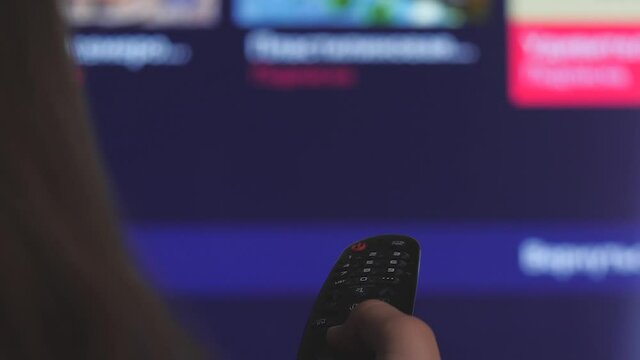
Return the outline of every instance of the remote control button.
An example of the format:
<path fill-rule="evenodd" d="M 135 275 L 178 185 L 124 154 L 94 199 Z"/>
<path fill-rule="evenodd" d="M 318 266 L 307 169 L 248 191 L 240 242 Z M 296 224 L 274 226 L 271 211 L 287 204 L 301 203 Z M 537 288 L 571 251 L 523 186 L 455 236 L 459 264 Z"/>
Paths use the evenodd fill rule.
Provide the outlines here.
<path fill-rule="evenodd" d="M 343 271 L 350 271 L 352 272 L 356 270 L 360 269 L 364 266 L 364 262 L 351 262 L 343 264 L 339 264 L 335 267 L 334 272 L 337 273 Z"/>
<path fill-rule="evenodd" d="M 383 276 L 380 278 L 381 282 L 389 284 L 396 284 L 400 281 L 399 280 L 397 277 L 393 276 Z"/>
<path fill-rule="evenodd" d="M 342 279 L 334 281 L 333 282 L 333 286 L 337 287 L 338 286 L 343 286 L 347 284 L 348 282 L 348 280 L 346 279 Z"/>
<path fill-rule="evenodd" d="M 368 286 L 360 286 L 356 287 L 352 287 L 350 290 L 351 295 L 352 295 L 357 298 L 362 298 L 362 299 L 370 297 L 372 293 L 373 288 Z"/>
<path fill-rule="evenodd" d="M 379 274 L 383 271 L 382 270 L 381 268 L 363 268 L 359 273 L 363 275 L 363 276 L 367 275 L 366 276 Z"/>
<path fill-rule="evenodd" d="M 349 312 L 351 312 L 357 307 L 358 303 L 352 303 L 348 308 Z"/>
<path fill-rule="evenodd" d="M 354 244 L 351 248 L 351 250 L 354 252 L 360 252 L 364 251 L 367 247 L 366 243 L 364 242 L 360 242 L 356 244 Z"/>
<path fill-rule="evenodd" d="M 312 328 L 317 329 L 321 329 L 331 327 L 337 325 L 341 323 L 337 318 L 331 318 L 324 317 L 322 318 L 318 318 L 312 321 L 311 326 Z"/>
<path fill-rule="evenodd" d="M 321 319 L 317 319 L 312 322 L 312 326 L 315 328 L 327 327 L 328 319 L 326 318 L 319 318 Z"/>
<path fill-rule="evenodd" d="M 373 266 L 377 263 L 373 260 L 366 260 L 365 262 L 365 266 Z"/>
<path fill-rule="evenodd" d="M 357 280 L 353 282 L 349 285 L 355 286 L 364 285 L 376 285 L 379 281 L 379 277 L 377 276 L 364 276 L 354 279 Z"/>
<path fill-rule="evenodd" d="M 365 259 L 365 258 L 364 254 L 360 253 L 355 253 L 357 254 L 352 254 L 344 256 L 341 260 L 342 263 L 355 263 L 360 262 Z"/>
<path fill-rule="evenodd" d="M 391 242 L 391 246 L 396 247 L 404 247 L 406 244 L 407 243 L 403 240 L 395 240 Z"/>
<path fill-rule="evenodd" d="M 349 274 L 349 271 L 344 270 L 342 271 L 338 271 L 335 275 L 334 277 L 336 278 L 340 278 L 344 277 Z"/>
<path fill-rule="evenodd" d="M 394 259 L 389 261 L 389 265 L 393 266 L 404 267 L 408 264 L 405 261 L 396 259 Z"/>
<path fill-rule="evenodd" d="M 401 275 L 404 273 L 403 270 L 396 268 L 392 267 L 388 267 L 384 272 L 387 274 L 392 275 L 390 274 L 397 275 Z"/>
<path fill-rule="evenodd" d="M 398 251 L 394 251 L 393 253 L 392 251 L 392 257 L 395 258 L 406 260 L 409 259 L 410 255 L 405 252 Z"/>

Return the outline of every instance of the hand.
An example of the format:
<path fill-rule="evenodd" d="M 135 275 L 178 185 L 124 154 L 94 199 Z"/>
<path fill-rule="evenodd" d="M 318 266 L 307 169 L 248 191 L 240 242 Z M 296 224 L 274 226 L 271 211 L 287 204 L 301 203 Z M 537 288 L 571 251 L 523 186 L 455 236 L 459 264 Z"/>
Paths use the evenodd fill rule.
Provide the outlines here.
<path fill-rule="evenodd" d="M 419 319 L 405 314 L 388 304 L 377 300 L 369 300 L 360 304 L 353 310 L 346 322 L 342 325 L 330 328 L 327 333 L 327 340 L 330 346 L 339 351 L 354 358 L 364 357 L 375 353 L 376 360 L 440 360 L 438 346 L 433 332 L 428 325 Z"/>

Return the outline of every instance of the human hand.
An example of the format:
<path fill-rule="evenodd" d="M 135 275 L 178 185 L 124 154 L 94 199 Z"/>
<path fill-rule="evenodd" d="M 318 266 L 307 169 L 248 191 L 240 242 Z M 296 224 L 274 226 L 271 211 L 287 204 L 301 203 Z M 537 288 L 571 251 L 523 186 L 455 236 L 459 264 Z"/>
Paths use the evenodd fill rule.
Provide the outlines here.
<path fill-rule="evenodd" d="M 344 354 L 356 359 L 361 358 L 371 358 L 374 353 L 376 360 L 440 360 L 439 349 L 433 332 L 429 326 L 418 318 L 406 315 L 387 303 L 376 300 L 369 300 L 360 304 L 353 310 L 346 322 L 342 325 L 330 328 L 327 333 L 327 341 L 330 346 Z"/>

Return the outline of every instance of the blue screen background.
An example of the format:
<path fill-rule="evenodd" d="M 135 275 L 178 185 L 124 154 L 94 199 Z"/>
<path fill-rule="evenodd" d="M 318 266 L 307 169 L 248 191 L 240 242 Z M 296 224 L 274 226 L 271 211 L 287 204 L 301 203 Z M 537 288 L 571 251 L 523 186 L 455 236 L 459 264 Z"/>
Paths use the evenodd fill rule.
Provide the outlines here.
<path fill-rule="evenodd" d="M 383 233 L 401 233 L 415 237 L 423 246 L 416 314 L 428 321 L 438 334 L 444 358 L 538 359 L 542 358 L 635 359 L 640 353 L 634 338 L 638 333 L 637 297 L 639 293 L 640 263 L 636 267 L 640 229 L 637 220 L 640 192 L 639 114 L 633 109 L 517 109 L 507 99 L 504 2 L 492 4 L 492 14 L 485 24 L 445 30 L 481 49 L 479 61 L 469 65 L 396 66 L 358 65 L 359 82 L 351 89 L 306 89 L 287 91 L 268 89 L 250 83 L 243 39 L 251 29 L 234 24 L 231 3 L 225 1 L 220 24 L 205 29 L 79 28 L 75 34 L 105 35 L 158 34 L 191 48 L 188 62 L 179 66 L 148 66 L 138 69 L 96 64 L 82 68 L 91 113 L 123 219 L 128 245 L 145 276 L 157 287 L 189 329 L 217 354 L 230 359 L 294 359 L 306 318 L 324 278 L 343 248 L 359 239 Z M 566 252 L 555 257 L 556 267 L 569 266 L 574 271 L 562 277 L 551 272 L 532 274 L 523 270 L 522 247 L 528 238 L 571 248 L 605 259 L 588 262 L 602 271 L 597 277 Z M 620 247 L 627 261 L 597 251 Z M 306 28 L 300 31 L 342 31 Z"/>

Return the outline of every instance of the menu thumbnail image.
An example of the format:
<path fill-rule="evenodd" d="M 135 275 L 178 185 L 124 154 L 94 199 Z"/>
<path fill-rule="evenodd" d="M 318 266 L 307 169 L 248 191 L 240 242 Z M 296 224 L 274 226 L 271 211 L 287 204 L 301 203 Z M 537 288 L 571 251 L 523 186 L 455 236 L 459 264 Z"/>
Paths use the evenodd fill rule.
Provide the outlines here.
<path fill-rule="evenodd" d="M 356 28 L 383 27 L 398 28 L 457 28 L 470 23 L 483 23 L 487 17 L 492 0 L 234 0 L 233 7 L 233 15 L 236 23 L 244 27 L 322 27 L 333 28 L 337 27 Z"/>
<path fill-rule="evenodd" d="M 195 28 L 211 26 L 217 22 L 220 16 L 222 0 L 64 0 L 66 5 L 66 15 L 73 26 L 96 26 L 109 27 L 138 26 L 163 28 L 168 27 Z"/>
<path fill-rule="evenodd" d="M 512 102 L 518 107 L 623 107 L 640 106 L 640 1 L 632 0 L 508 0 L 508 12 L 509 94 Z"/>

